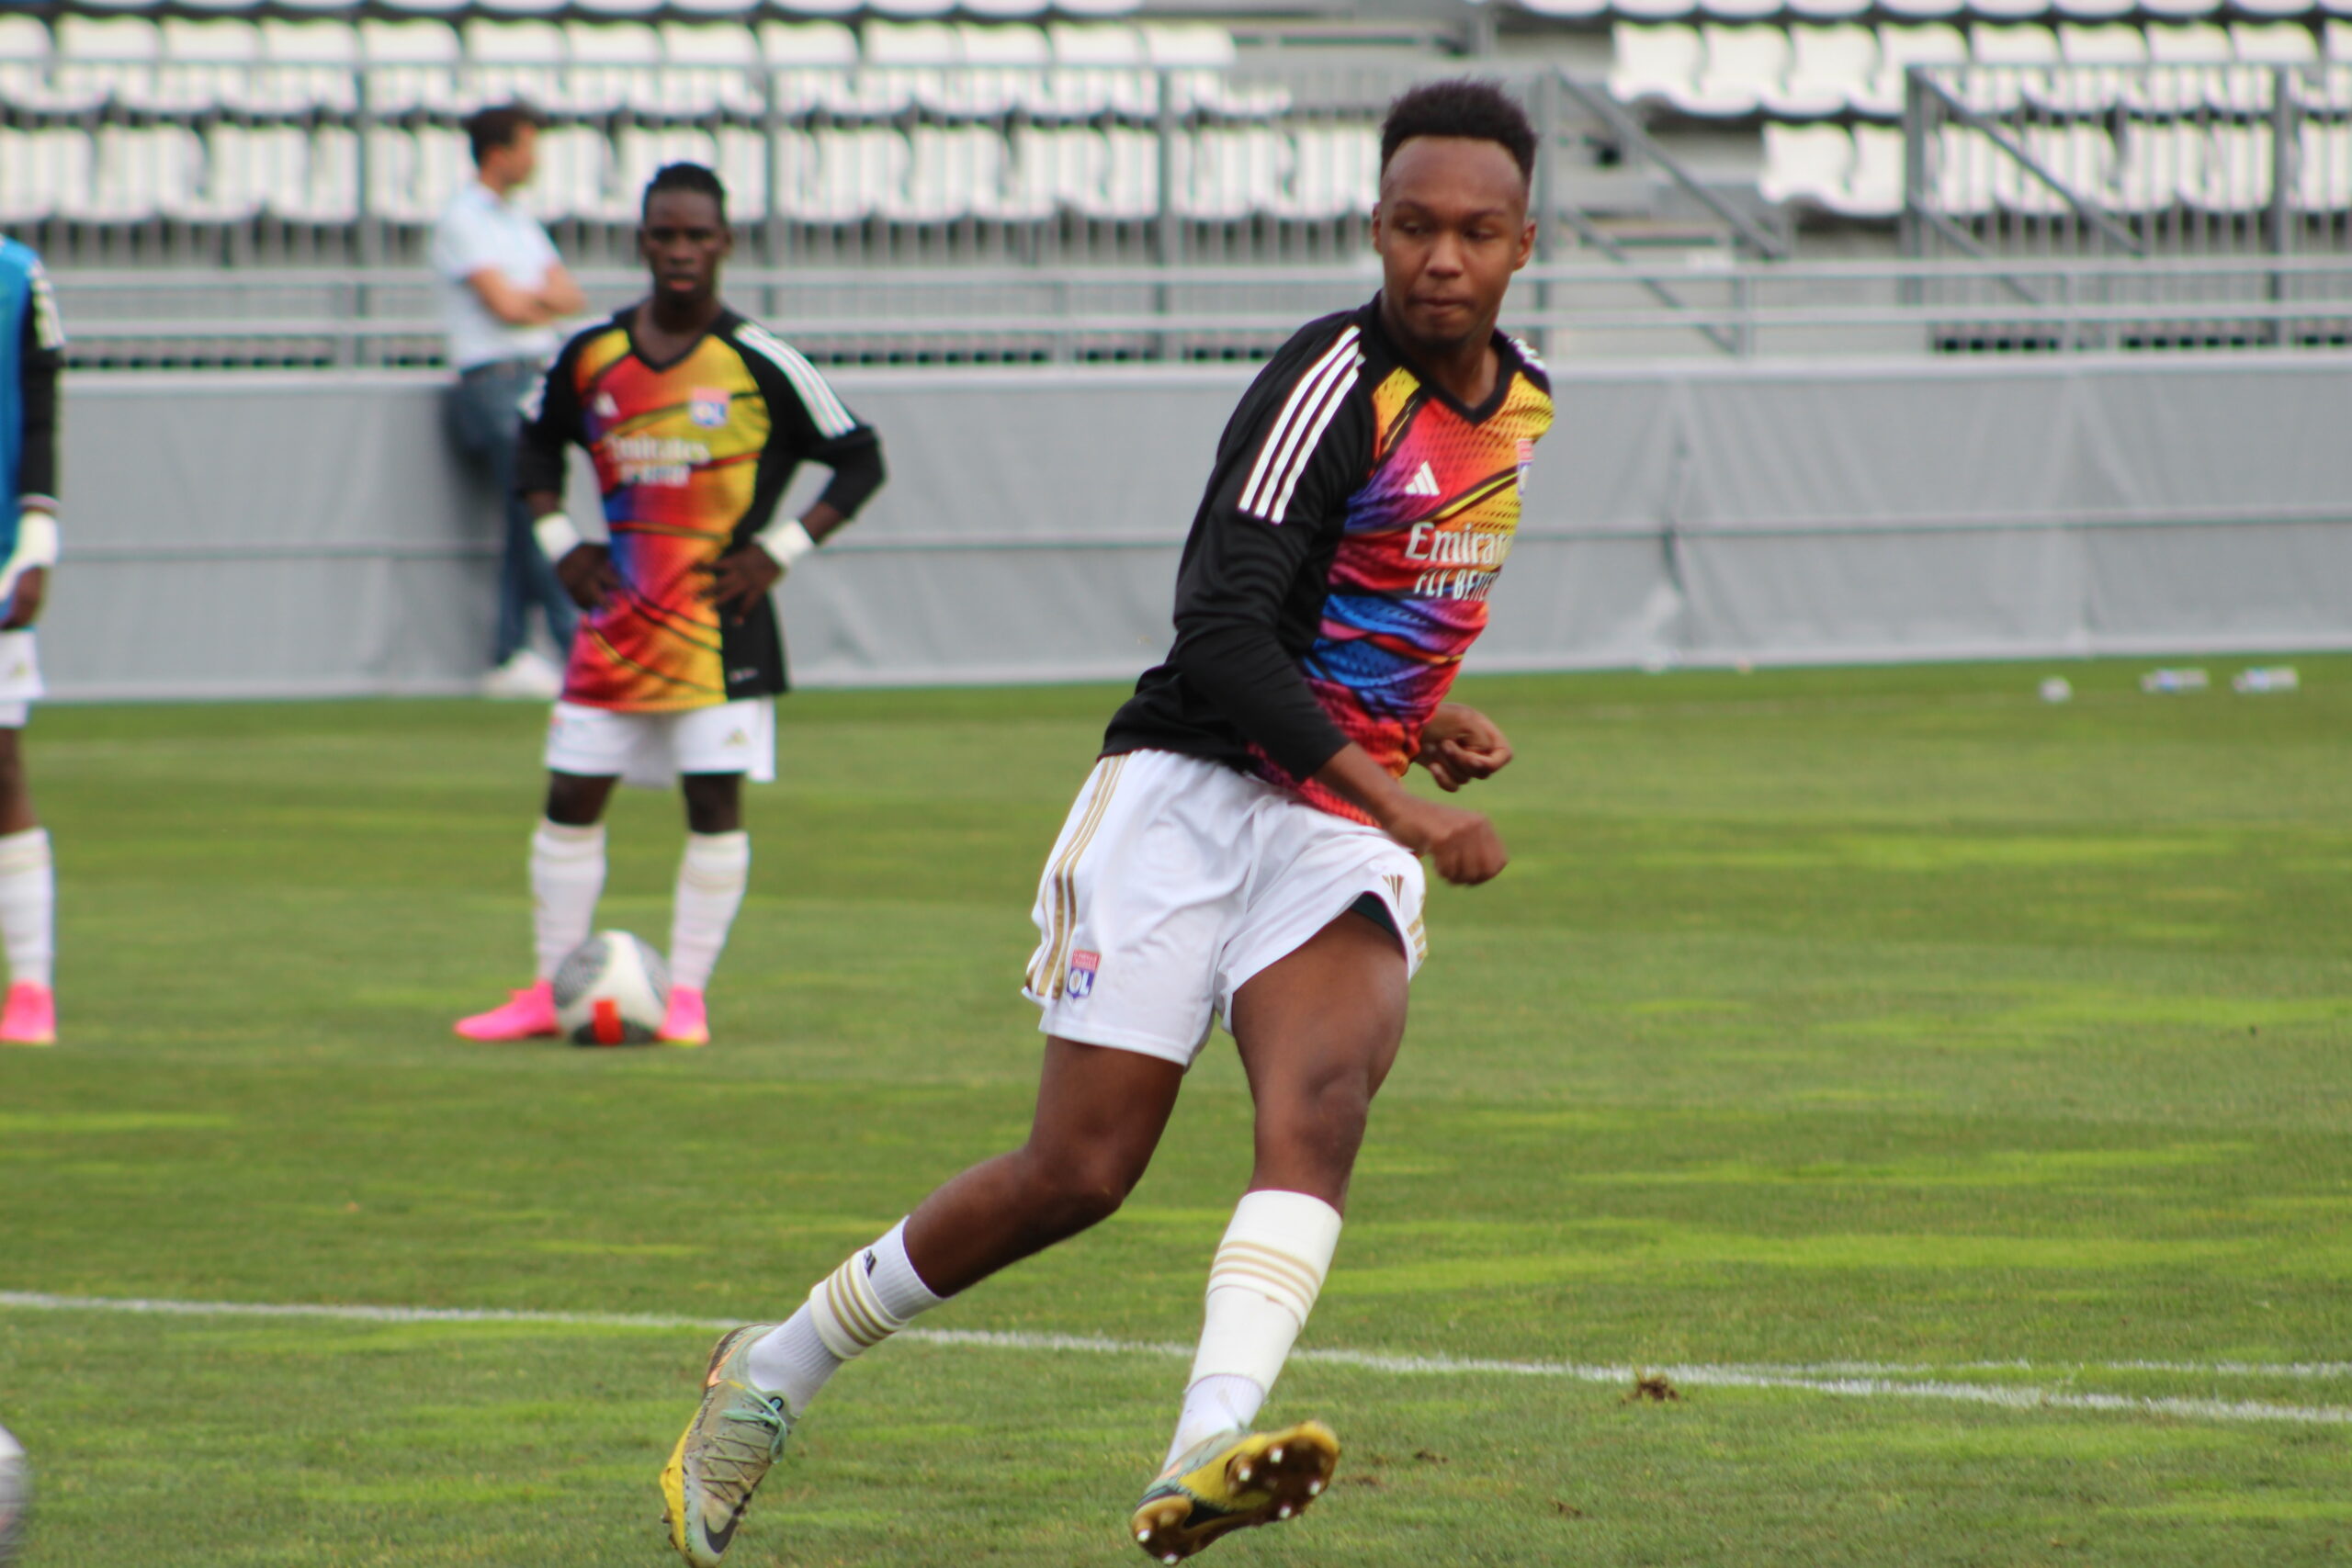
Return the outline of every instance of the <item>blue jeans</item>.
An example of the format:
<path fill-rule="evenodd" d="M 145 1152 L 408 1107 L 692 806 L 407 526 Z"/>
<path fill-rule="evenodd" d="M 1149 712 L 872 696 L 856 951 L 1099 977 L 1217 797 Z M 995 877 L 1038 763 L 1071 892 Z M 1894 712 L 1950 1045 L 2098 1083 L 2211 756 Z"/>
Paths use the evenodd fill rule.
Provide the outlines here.
<path fill-rule="evenodd" d="M 580 614 L 538 547 L 531 526 L 533 521 L 514 486 L 521 415 L 517 405 L 540 373 L 528 364 L 518 362 L 487 367 L 465 376 L 449 391 L 447 408 L 451 434 L 464 457 L 490 479 L 502 502 L 504 524 L 492 666 L 503 665 L 527 643 L 529 607 L 538 604 L 560 657 L 568 655 Z"/>

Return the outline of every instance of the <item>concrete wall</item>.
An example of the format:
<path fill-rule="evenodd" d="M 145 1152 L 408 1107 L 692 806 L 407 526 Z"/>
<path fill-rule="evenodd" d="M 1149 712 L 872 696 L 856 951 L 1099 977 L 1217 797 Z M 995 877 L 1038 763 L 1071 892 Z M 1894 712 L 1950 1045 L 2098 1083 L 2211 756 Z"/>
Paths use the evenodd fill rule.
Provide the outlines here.
<path fill-rule="evenodd" d="M 2352 646 L 2352 442 L 2344 437 L 2352 355 L 1562 366 L 1558 423 L 1536 461 L 1524 525 L 1475 666 L 1560 669 L 1658 662 L 1826 661 Z M 493 568 L 491 502 L 452 464 L 435 377 L 238 374 L 83 376 L 67 390 L 67 562 L 42 628 L 44 664 L 61 698 L 238 696 L 462 691 L 486 662 Z M 796 678 L 807 684 L 1048 681 L 1133 675 L 1164 648 L 1175 561 L 1216 439 L 1247 372 L 1156 368 L 841 372 L 837 389 L 886 435 L 893 479 L 855 528 L 794 575 L 783 594 Z M 573 509 L 595 515 L 583 475 Z"/>

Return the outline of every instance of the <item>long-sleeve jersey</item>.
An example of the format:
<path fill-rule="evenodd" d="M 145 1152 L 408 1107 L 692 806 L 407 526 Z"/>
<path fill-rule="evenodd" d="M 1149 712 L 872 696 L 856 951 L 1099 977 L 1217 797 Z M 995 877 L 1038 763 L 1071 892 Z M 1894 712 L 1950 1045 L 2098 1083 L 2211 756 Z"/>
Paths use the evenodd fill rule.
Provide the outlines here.
<path fill-rule="evenodd" d="M 0 239 L 0 559 L 12 551 L 20 507 L 28 502 L 55 506 L 58 489 L 58 391 L 65 339 L 53 291 L 36 253 L 17 242 Z"/>
<path fill-rule="evenodd" d="M 595 465 L 620 592 L 582 621 L 566 669 L 564 701 L 630 712 L 683 710 L 784 691 L 787 679 L 774 604 L 764 596 L 738 622 L 704 598 L 710 581 L 702 570 L 764 528 L 802 459 L 833 470 L 822 500 L 850 516 L 883 482 L 879 438 L 850 412 L 808 360 L 755 323 L 727 310 L 691 348 L 673 361 L 655 365 L 640 355 L 628 331 L 634 306 L 570 339 L 524 407 L 516 486 L 522 492 L 562 491 L 566 444 L 584 446 Z"/>
<path fill-rule="evenodd" d="M 1297 791 L 1314 806 L 1362 820 L 1359 809 L 1310 780 L 1351 740 L 1399 777 L 1420 749 L 1422 731 L 1487 618 L 1487 594 L 1511 547 L 1532 448 L 1553 419 L 1548 375 L 1525 345 L 1498 333 L 1497 382 L 1483 406 L 1472 410 L 1415 372 L 1381 325 L 1378 298 L 1365 307 L 1312 322 L 1279 351 L 1247 392 L 1221 437 L 1212 475 L 1180 559 L 1173 647 L 1110 722 L 1104 751 L 1163 749 L 1219 761 Z"/>

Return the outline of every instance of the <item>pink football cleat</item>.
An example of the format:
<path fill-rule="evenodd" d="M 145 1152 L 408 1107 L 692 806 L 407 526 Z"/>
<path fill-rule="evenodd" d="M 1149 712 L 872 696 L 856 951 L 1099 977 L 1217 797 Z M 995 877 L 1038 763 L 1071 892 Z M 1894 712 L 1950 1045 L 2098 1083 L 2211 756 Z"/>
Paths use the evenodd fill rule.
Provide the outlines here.
<path fill-rule="evenodd" d="M 657 1039 L 663 1043 L 685 1046 L 696 1046 L 707 1043 L 709 1039 L 704 991 L 674 985 L 670 993 L 663 1023 Z"/>
<path fill-rule="evenodd" d="M 55 1044 L 56 1032 L 54 994 L 51 987 L 29 981 L 17 981 L 7 989 L 4 1012 L 0 1010 L 0 1044 L 43 1046 Z M 701 1015 L 697 998 L 697 1019 Z"/>
<path fill-rule="evenodd" d="M 512 992 L 508 1002 L 497 1009 L 459 1020 L 454 1027 L 458 1036 L 482 1042 L 505 1042 L 559 1036 L 560 1029 L 549 979 L 539 979 L 530 987 Z"/>

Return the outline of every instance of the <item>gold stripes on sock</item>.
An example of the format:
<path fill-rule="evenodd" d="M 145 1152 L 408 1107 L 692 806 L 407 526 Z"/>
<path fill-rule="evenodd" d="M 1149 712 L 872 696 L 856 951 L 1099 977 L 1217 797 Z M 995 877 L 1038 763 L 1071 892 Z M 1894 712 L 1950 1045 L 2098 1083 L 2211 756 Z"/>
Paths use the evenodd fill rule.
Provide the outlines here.
<path fill-rule="evenodd" d="M 867 1267 L 867 1250 L 860 1249 L 810 1292 L 808 1302 L 813 1325 L 827 1349 L 842 1360 L 853 1359 L 905 1326 L 906 1321 L 887 1312 L 871 1280 Z"/>
<path fill-rule="evenodd" d="M 1091 793 L 1082 816 L 1049 871 L 1050 904 L 1048 939 L 1039 951 L 1026 977 L 1027 988 L 1034 995 L 1057 1000 L 1066 983 L 1069 951 L 1074 936 L 1077 899 L 1075 882 L 1077 867 L 1100 828 L 1128 756 L 1125 752 L 1099 761 L 1091 780 Z"/>
<path fill-rule="evenodd" d="M 1323 1272 L 1310 1261 L 1260 1242 L 1228 1238 L 1221 1243 L 1213 1261 L 1206 1289 L 1212 1293 L 1221 1289 L 1243 1289 L 1256 1292 L 1282 1306 L 1303 1325 L 1311 1312 L 1323 1280 Z"/>

